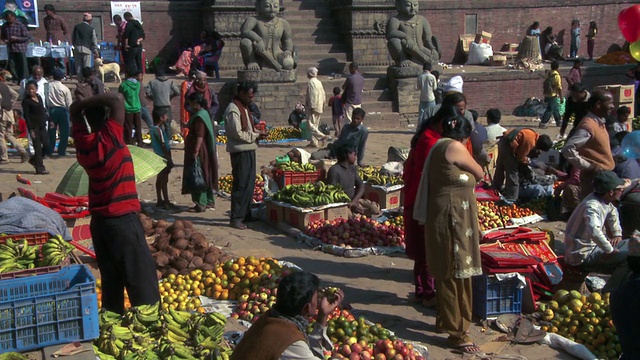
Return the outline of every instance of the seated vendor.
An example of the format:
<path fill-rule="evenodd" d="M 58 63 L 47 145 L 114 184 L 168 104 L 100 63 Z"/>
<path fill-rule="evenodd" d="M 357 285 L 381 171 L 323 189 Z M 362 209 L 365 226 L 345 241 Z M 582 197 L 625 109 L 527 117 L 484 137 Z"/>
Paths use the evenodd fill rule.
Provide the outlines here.
<path fill-rule="evenodd" d="M 326 334 L 328 316 L 342 301 L 345 294 L 339 289 L 332 303 L 325 297 L 320 298 L 318 291 L 319 287 L 319 280 L 317 276 L 306 272 L 296 272 L 283 278 L 278 285 L 276 304 L 264 315 L 259 318 L 245 333 L 231 356 L 230 360 L 265 359 L 324 359 L 323 351 L 332 351 L 332 345 Z M 309 324 L 309 319 L 315 317 L 316 321 L 313 325 L 311 333 L 307 336 L 305 332 Z"/>
<path fill-rule="evenodd" d="M 363 109 L 357 108 L 353 110 L 351 122 L 342 128 L 339 138 L 334 143 L 330 144 L 327 148 L 318 150 L 311 155 L 311 159 L 318 160 L 337 157 L 336 153 L 337 149 L 344 145 L 348 146 L 356 150 L 357 154 L 357 166 L 364 166 L 364 162 L 363 162 L 365 149 L 368 136 L 368 129 L 362 124 L 364 120 L 366 113 Z"/>
<path fill-rule="evenodd" d="M 598 272 L 612 274 L 602 291 L 609 292 L 617 288 L 624 280 L 628 272 L 627 262 L 628 248 L 628 240 L 622 240 L 622 231 L 618 211 L 613 203 L 619 200 L 627 183 L 611 171 L 602 171 L 594 177 L 594 192 L 587 196 L 578 206 L 568 220 L 565 235 L 565 263 L 577 267 L 586 272 Z"/>
<path fill-rule="evenodd" d="M 306 119 L 306 115 L 305 108 L 303 104 L 299 102 L 297 102 L 295 107 L 294 109 L 289 116 L 288 123 L 292 126 L 297 129 L 299 129 L 302 122 Z"/>
<path fill-rule="evenodd" d="M 328 170 L 326 182 L 332 185 L 340 185 L 351 200 L 349 207 L 353 212 L 360 213 L 364 210 L 359 202 L 364 194 L 364 186 L 356 168 L 355 164 L 357 156 L 357 152 L 352 148 L 345 145 L 337 149 L 337 160 L 339 161 Z"/>

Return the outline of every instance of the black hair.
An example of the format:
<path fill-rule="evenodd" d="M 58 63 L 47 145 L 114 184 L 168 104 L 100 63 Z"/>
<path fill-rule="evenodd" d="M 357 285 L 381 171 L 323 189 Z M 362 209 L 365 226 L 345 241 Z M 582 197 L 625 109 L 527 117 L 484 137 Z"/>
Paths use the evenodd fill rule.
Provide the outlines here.
<path fill-rule="evenodd" d="M 93 69 L 90 67 L 84 67 L 81 72 L 82 72 L 82 75 L 85 80 L 93 75 Z"/>
<path fill-rule="evenodd" d="M 295 272 L 281 279 L 278 286 L 276 303 L 274 306 L 275 310 L 282 315 L 289 317 L 295 317 L 301 315 L 303 308 L 311 301 L 319 286 L 319 279 L 316 275 L 306 272 Z"/>
<path fill-rule="evenodd" d="M 588 101 L 588 108 L 591 109 L 599 102 L 604 102 L 612 95 L 608 92 L 603 90 L 594 90 L 596 91 L 592 92 L 590 97 Z"/>
<path fill-rule="evenodd" d="M 201 107 L 206 109 L 207 105 L 207 102 L 202 93 L 196 92 L 190 94 L 187 98 L 188 101 L 193 102 L 194 102 L 200 105 Z"/>
<path fill-rule="evenodd" d="M 242 92 L 246 93 L 252 90 L 256 93 L 258 92 L 258 84 L 252 81 L 242 81 L 237 84 L 237 92 L 238 94 Z"/>
<path fill-rule="evenodd" d="M 570 90 L 572 92 L 582 92 L 586 90 L 586 87 L 581 83 L 575 83 L 571 85 Z"/>
<path fill-rule="evenodd" d="M 125 12 L 123 15 L 124 18 L 127 19 L 125 18 L 129 17 L 133 18 L 133 16 L 131 12 Z"/>
<path fill-rule="evenodd" d="M 118 20 L 122 20 L 122 17 L 118 14 L 117 14 L 113 16 L 113 19 L 114 21 Z"/>
<path fill-rule="evenodd" d="M 171 114 L 170 113 L 170 108 L 168 107 L 154 107 L 152 111 L 152 116 L 154 124 L 158 123 L 162 116 Z"/>
<path fill-rule="evenodd" d="M 501 113 L 499 109 L 494 108 L 487 110 L 486 116 L 488 121 L 492 124 L 499 124 L 501 119 Z"/>
<path fill-rule="evenodd" d="M 157 64 L 155 68 L 155 75 L 158 76 L 165 76 L 166 74 L 166 64 L 163 62 L 161 62 Z"/>
<path fill-rule="evenodd" d="M 531 27 L 534 28 L 539 27 L 539 22 L 537 21 L 535 21 L 532 25 Z"/>
<path fill-rule="evenodd" d="M 541 151 L 545 152 L 550 150 L 553 146 L 553 142 L 549 136 L 542 134 L 544 135 L 540 135 L 536 143 L 536 148 Z"/>
<path fill-rule="evenodd" d="M 352 118 L 354 118 L 357 116 L 361 116 L 364 120 L 364 118 L 366 115 L 366 113 L 364 109 L 360 108 L 357 108 L 353 110 L 352 114 Z"/>
<path fill-rule="evenodd" d="M 617 115 L 620 116 L 625 115 L 629 115 L 630 113 L 631 112 L 629 107 L 622 105 L 624 106 L 620 106 L 617 110 Z"/>
<path fill-rule="evenodd" d="M 574 65 L 579 64 L 580 64 L 583 62 L 579 59 L 577 59 L 573 61 Z"/>
<path fill-rule="evenodd" d="M 37 90 L 38 88 L 38 83 L 34 80 L 30 80 L 26 83 L 25 88 L 26 88 L 30 85 L 34 85 Z"/>
<path fill-rule="evenodd" d="M 468 110 L 471 114 L 474 121 L 475 122 L 476 122 L 479 116 L 478 112 L 476 110 L 470 109 L 472 110 Z"/>
<path fill-rule="evenodd" d="M 552 61 L 550 66 L 552 70 L 558 70 L 559 68 L 559 62 L 555 60 L 553 61 Z"/>
<path fill-rule="evenodd" d="M 435 70 L 431 72 L 432 76 L 433 74 L 436 79 L 437 80 L 438 80 L 440 76 L 440 72 L 436 70 Z"/>
<path fill-rule="evenodd" d="M 432 64 L 429 62 L 427 62 L 423 64 L 423 70 L 427 70 L 431 71 L 432 69 Z"/>
<path fill-rule="evenodd" d="M 338 162 L 340 162 L 344 161 L 348 159 L 348 155 L 353 152 L 356 152 L 355 148 L 349 145 L 341 145 L 336 151 L 336 157 Z"/>
<path fill-rule="evenodd" d="M 551 26 L 549 26 L 542 32 L 545 33 L 551 34 L 553 31 L 553 27 Z"/>
<path fill-rule="evenodd" d="M 333 88 L 333 94 L 336 95 L 340 94 L 341 92 L 341 88 L 337 86 Z"/>
<path fill-rule="evenodd" d="M 106 119 L 109 115 L 110 112 L 108 107 L 103 106 L 94 106 L 83 109 L 83 113 L 93 132 L 99 130 L 104 124 Z"/>
<path fill-rule="evenodd" d="M 596 21 L 591 21 L 589 25 L 589 29 L 593 28 L 594 29 L 597 31 L 597 25 Z"/>
<path fill-rule="evenodd" d="M 358 68 L 358 63 L 356 62 L 352 62 L 349 66 L 349 68 L 351 68 L 355 70 L 359 69 Z"/>
<path fill-rule="evenodd" d="M 443 129 L 442 138 L 449 138 L 460 141 L 466 138 L 470 137 L 473 127 L 472 125 L 466 117 L 457 114 L 443 120 L 442 125 Z"/>
<path fill-rule="evenodd" d="M 5 11 L 3 14 L 3 18 L 7 19 L 10 16 L 16 17 L 16 14 L 14 12 L 10 11 Z"/>
<path fill-rule="evenodd" d="M 128 66 L 125 72 L 127 76 L 131 78 L 136 77 L 140 74 L 140 70 L 136 69 L 138 68 L 134 66 Z"/>
<path fill-rule="evenodd" d="M 22 117 L 22 110 L 18 109 L 15 109 L 14 107 L 13 111 L 20 117 Z"/>
<path fill-rule="evenodd" d="M 52 75 L 53 79 L 59 81 L 64 79 L 65 78 L 65 74 L 64 71 L 58 68 L 57 68 L 52 71 Z"/>
<path fill-rule="evenodd" d="M 55 9 L 53 5 L 51 4 L 47 4 L 44 6 L 44 10 L 47 11 L 51 11 L 55 13 Z"/>
<path fill-rule="evenodd" d="M 466 103 L 466 98 L 464 94 L 459 92 L 451 92 L 444 96 L 440 109 L 431 118 L 423 120 L 420 126 L 414 135 L 411 141 L 411 148 L 415 148 L 418 142 L 420 135 L 426 131 L 429 126 L 436 126 L 445 118 L 455 115 L 461 115 L 455 105 L 463 101 Z"/>

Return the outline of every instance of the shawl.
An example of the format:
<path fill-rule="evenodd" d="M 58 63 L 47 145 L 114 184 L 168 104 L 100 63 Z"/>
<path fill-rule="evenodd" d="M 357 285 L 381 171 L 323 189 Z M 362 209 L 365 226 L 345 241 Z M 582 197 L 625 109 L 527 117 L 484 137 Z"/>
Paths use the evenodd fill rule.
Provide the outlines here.
<path fill-rule="evenodd" d="M 253 121 L 249 120 L 251 116 L 251 112 L 248 108 L 244 106 L 240 100 L 234 97 L 233 102 L 238 108 L 240 112 L 241 122 L 241 130 L 244 131 L 250 131 L 255 132 L 255 127 Z M 251 127 L 251 129 L 249 129 L 249 124 Z"/>
<path fill-rule="evenodd" d="M 205 142 L 205 147 L 207 144 L 209 145 L 208 152 L 211 156 L 215 156 L 215 150 L 216 139 L 214 135 L 213 126 L 208 112 L 204 109 L 200 109 L 197 113 L 192 114 L 187 125 L 188 127 L 192 125 L 196 118 L 200 118 L 206 126 L 207 132 L 208 141 Z"/>
<path fill-rule="evenodd" d="M 444 146 L 446 147 L 453 140 L 449 138 L 440 138 L 430 151 L 428 156 L 424 164 L 422 175 L 416 196 L 413 211 L 413 218 L 421 225 L 425 225 L 427 218 L 428 196 L 429 186 L 428 180 L 430 163 L 433 155 L 439 147 Z"/>
<path fill-rule="evenodd" d="M 212 107 L 211 106 L 212 98 L 211 94 L 211 90 L 208 84 L 209 83 L 205 83 L 204 87 L 199 87 L 195 81 L 193 83 L 187 92 L 187 96 L 195 92 L 203 94 L 203 95 L 207 102 L 207 106 L 206 108 L 207 110 Z"/>

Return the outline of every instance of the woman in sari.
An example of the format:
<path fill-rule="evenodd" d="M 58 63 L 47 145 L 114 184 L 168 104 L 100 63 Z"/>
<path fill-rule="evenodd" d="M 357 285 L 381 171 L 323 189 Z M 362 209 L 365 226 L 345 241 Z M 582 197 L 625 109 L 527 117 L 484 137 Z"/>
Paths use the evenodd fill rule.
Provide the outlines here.
<path fill-rule="evenodd" d="M 413 270 L 415 290 L 413 300 L 422 303 L 429 308 L 435 305 L 435 291 L 434 278 L 430 275 L 427 264 L 424 245 L 425 241 L 424 227 L 413 219 L 413 208 L 425 162 L 433 145 L 441 138 L 442 128 L 442 120 L 458 113 L 454 112 L 458 104 L 462 103 L 466 104 L 466 98 L 462 93 L 454 92 L 446 95 L 443 104 L 434 116 L 423 122 L 411 141 L 411 148 L 407 159 L 404 165 L 403 177 L 405 185 L 405 204 L 404 208 L 406 253 L 408 257 L 415 261 Z"/>
<path fill-rule="evenodd" d="M 189 131 L 184 143 L 184 166 L 183 175 L 182 194 L 190 194 L 196 206 L 189 209 L 189 212 L 203 212 L 208 208 L 214 208 L 215 204 L 215 192 L 218 188 L 218 165 L 215 140 L 212 121 L 206 109 L 206 101 L 202 94 L 194 93 L 187 98 L 191 111 L 190 119 L 187 125 Z M 199 191 L 187 188 L 184 182 L 186 174 L 198 158 L 207 187 L 205 191 Z"/>
<path fill-rule="evenodd" d="M 200 34 L 200 38 L 192 43 L 192 46 L 184 50 L 179 57 L 175 65 L 168 67 L 172 70 L 177 71 L 179 75 L 187 76 L 190 72 L 192 63 L 194 59 L 197 59 L 199 54 L 208 47 L 211 40 L 209 35 L 207 31 L 203 30 Z M 200 68 L 200 64 L 196 64 L 196 68 Z"/>
<path fill-rule="evenodd" d="M 483 274 L 479 246 L 480 235 L 477 218 L 477 207 L 474 191 L 475 185 L 483 176 L 483 170 L 469 152 L 465 145 L 472 132 L 472 124 L 463 116 L 453 115 L 442 122 L 442 137 L 433 146 L 425 163 L 414 207 L 413 217 L 419 223 L 424 225 L 426 242 L 425 243 L 426 255 L 430 273 L 435 279 L 437 306 L 436 328 L 449 334 L 448 341 L 453 348 L 465 353 L 477 353 L 481 350 L 472 342 L 467 333 L 472 319 L 472 276 Z"/>

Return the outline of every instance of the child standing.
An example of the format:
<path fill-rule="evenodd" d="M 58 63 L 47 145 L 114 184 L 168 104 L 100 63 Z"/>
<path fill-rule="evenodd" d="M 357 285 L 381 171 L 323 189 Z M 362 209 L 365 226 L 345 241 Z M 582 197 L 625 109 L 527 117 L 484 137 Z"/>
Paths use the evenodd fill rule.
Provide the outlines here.
<path fill-rule="evenodd" d="M 141 112 L 140 91 L 141 85 L 137 78 L 138 78 L 139 70 L 127 70 L 127 79 L 123 82 L 121 84 L 118 90 L 124 97 L 125 109 L 124 138 L 126 144 L 134 144 L 132 132 L 135 129 L 135 141 L 138 147 L 143 147 L 140 110 Z"/>
<path fill-rule="evenodd" d="M 151 142 L 153 152 L 167 160 L 167 166 L 157 175 L 156 184 L 157 202 L 156 207 L 167 209 L 176 209 L 175 205 L 171 203 L 168 197 L 168 182 L 169 174 L 174 165 L 172 159 L 169 134 L 164 129 L 165 124 L 169 118 L 169 111 L 165 108 L 154 108 L 152 113 L 154 125 L 150 128 Z"/>
<path fill-rule="evenodd" d="M 334 96 L 330 98 L 328 104 L 332 109 L 332 117 L 334 129 L 335 129 L 334 136 L 339 137 L 342 126 L 342 121 L 344 113 L 343 108 L 342 100 L 340 95 L 341 91 L 340 87 L 334 87 L 333 92 Z"/>
<path fill-rule="evenodd" d="M 571 24 L 571 32 L 570 55 L 571 58 L 578 58 L 578 53 L 581 43 L 580 34 L 581 36 L 580 23 L 578 19 L 574 19 Z"/>

